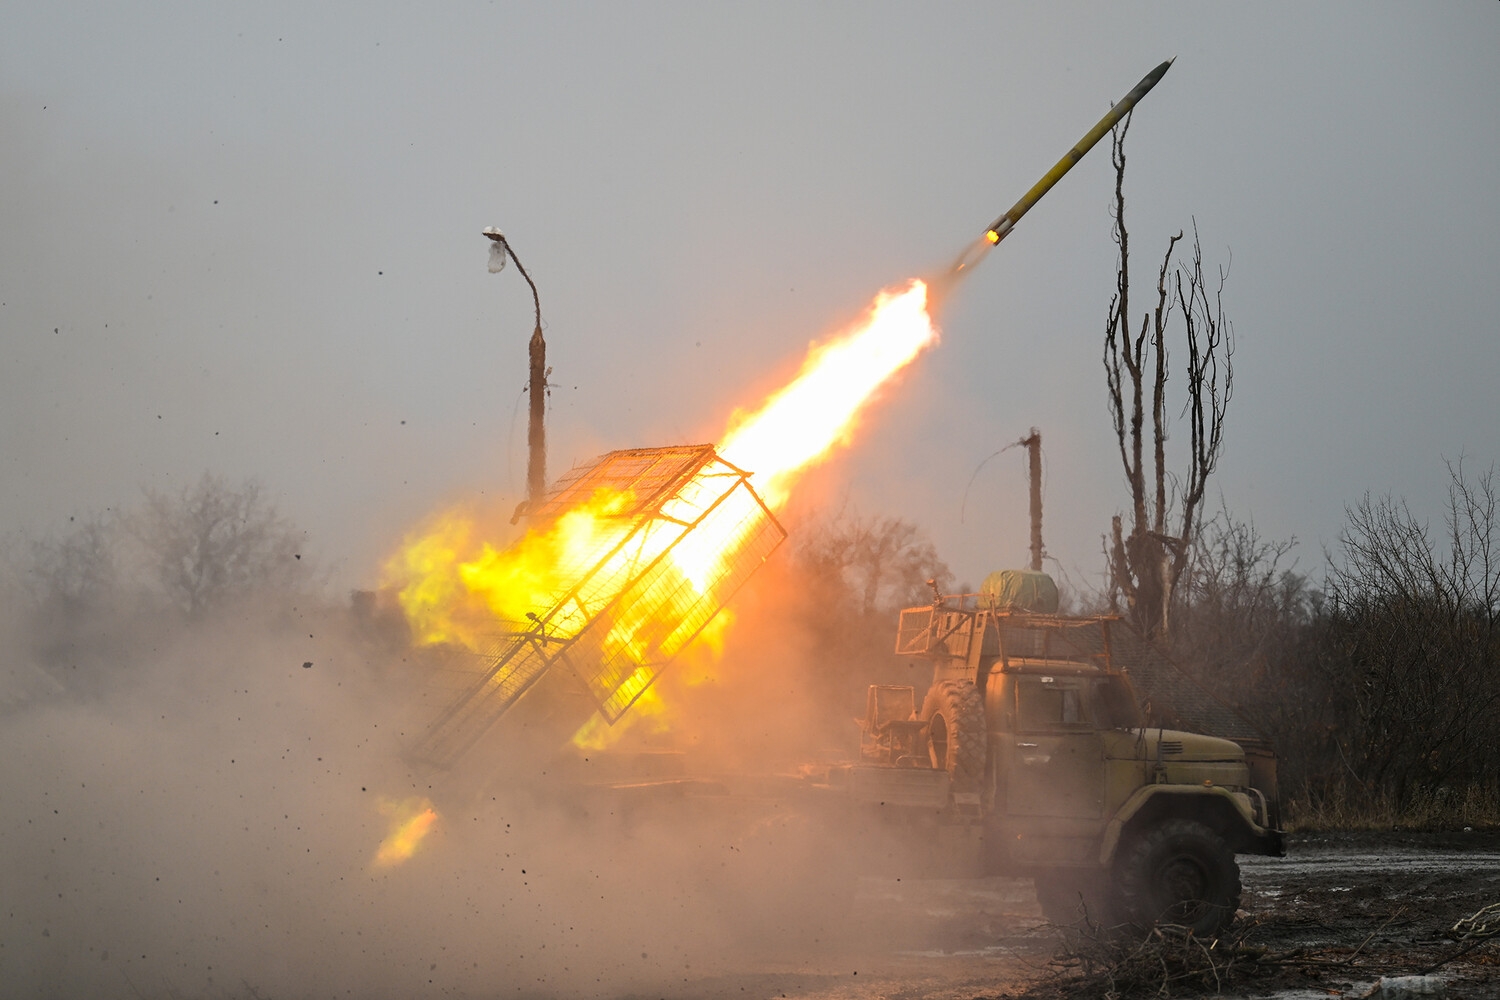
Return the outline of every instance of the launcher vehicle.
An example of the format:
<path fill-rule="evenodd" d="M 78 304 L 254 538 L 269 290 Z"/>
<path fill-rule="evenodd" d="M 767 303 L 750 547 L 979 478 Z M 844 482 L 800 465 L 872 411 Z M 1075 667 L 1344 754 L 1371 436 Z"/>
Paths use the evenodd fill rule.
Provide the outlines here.
<path fill-rule="evenodd" d="M 933 663 L 933 680 L 919 711 L 911 686 L 871 686 L 858 762 L 807 771 L 808 781 L 752 783 L 786 807 L 816 815 L 846 856 L 867 839 L 898 847 L 898 868 L 1032 876 L 1045 913 L 1060 923 L 1086 916 L 1103 924 L 1170 922 L 1210 933 L 1232 920 L 1240 899 L 1236 853 L 1281 854 L 1274 757 L 1253 727 L 1214 700 L 1117 618 L 1055 616 L 1055 589 L 1044 575 L 1009 573 L 977 595 L 944 595 L 901 614 L 896 652 Z M 616 451 L 572 472 L 555 487 L 545 512 L 560 517 L 593 504 L 590 544 L 557 569 L 558 590 L 476 651 L 448 705 L 410 749 L 415 761 L 446 772 L 483 736 L 498 729 L 511 764 L 524 754 L 545 759 L 593 714 L 615 722 L 785 536 L 742 472 L 707 446 Z M 635 793 L 673 783 L 635 779 L 625 783 Z M 895 823 L 863 824 L 872 810 Z"/>
<path fill-rule="evenodd" d="M 1026 592 L 1056 595 L 1049 579 L 1038 573 L 1001 573 L 980 595 L 936 595 L 932 605 L 902 611 L 895 652 L 933 662 L 934 678 L 918 711 L 912 686 L 871 686 L 863 725 L 862 761 L 830 775 L 854 797 L 893 815 L 925 813 L 970 834 L 983 873 L 1032 876 L 1045 914 L 1059 924 L 1085 918 L 1101 926 L 1170 922 L 1210 934 L 1231 922 L 1238 907 L 1241 888 L 1235 854 L 1283 855 L 1273 754 L 1251 726 L 1190 681 L 1116 616 L 1067 617 L 1024 610 Z M 1240 742 L 1168 728 L 1169 721 L 1233 734 Z"/>

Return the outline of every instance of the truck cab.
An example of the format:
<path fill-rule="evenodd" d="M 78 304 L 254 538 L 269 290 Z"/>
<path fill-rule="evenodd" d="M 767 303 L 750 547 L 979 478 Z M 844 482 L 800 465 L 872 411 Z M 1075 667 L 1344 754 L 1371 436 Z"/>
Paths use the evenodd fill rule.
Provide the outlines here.
<path fill-rule="evenodd" d="M 1133 681 L 1141 673 L 1158 692 L 1187 683 L 1186 674 L 1164 681 L 1161 672 L 1178 670 L 1116 616 L 1042 615 L 987 605 L 983 595 L 950 595 L 902 613 L 896 652 L 933 662 L 933 680 L 918 710 L 914 689 L 887 685 L 871 691 L 863 728 L 862 762 L 848 778 L 854 795 L 941 813 L 947 823 L 972 829 L 985 873 L 1031 876 L 1047 917 L 1062 924 L 1081 918 L 1105 924 L 1179 923 L 1206 934 L 1231 922 L 1240 900 L 1237 853 L 1281 855 L 1284 840 L 1277 826 L 1274 756 L 1265 745 L 1248 748 L 1233 740 L 1165 726 L 1162 705 L 1144 705 Z M 1208 696 L 1198 687 L 1185 702 Z"/>

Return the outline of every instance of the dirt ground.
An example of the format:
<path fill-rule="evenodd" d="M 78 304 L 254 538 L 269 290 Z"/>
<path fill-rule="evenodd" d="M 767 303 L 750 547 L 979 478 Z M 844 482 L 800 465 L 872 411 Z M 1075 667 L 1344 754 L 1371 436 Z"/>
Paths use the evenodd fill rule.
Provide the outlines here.
<path fill-rule="evenodd" d="M 1236 955 L 1217 995 L 1240 998 L 1276 997 L 1282 1000 L 1365 995 L 1381 977 L 1415 975 L 1453 955 L 1462 946 L 1445 936 L 1454 922 L 1500 900 L 1500 832 L 1376 833 L 1291 836 L 1285 859 L 1241 857 L 1244 915 L 1232 935 Z M 757 997 L 820 1000 L 890 1000 L 998 998 L 1041 1000 L 1105 995 L 1108 979 L 1082 977 L 1078 965 L 1057 962 L 1071 944 L 1042 919 L 1028 881 L 993 878 L 978 880 L 861 880 L 854 903 L 852 943 L 837 956 L 783 957 L 735 973 L 680 983 L 649 996 L 687 1000 Z M 1500 937 L 1442 966 L 1448 997 L 1463 1000 L 1500 997 Z M 1215 987 L 1185 982 L 1173 985 L 1167 995 L 1182 997 L 1215 995 Z M 1145 983 L 1138 995 L 1155 996 L 1160 983 Z"/>

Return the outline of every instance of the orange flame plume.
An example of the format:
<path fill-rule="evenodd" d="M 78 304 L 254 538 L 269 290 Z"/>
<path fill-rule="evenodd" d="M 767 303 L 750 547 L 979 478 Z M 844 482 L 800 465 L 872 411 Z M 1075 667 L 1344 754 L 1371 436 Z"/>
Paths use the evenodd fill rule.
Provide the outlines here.
<path fill-rule="evenodd" d="M 937 332 L 927 312 L 927 286 L 914 280 L 903 293 L 880 292 L 865 323 L 839 339 L 812 347 L 797 377 L 752 415 L 736 414 L 718 452 L 728 461 L 751 472 L 756 489 L 773 509 L 783 505 L 798 474 L 830 453 L 835 445 L 847 444 L 859 414 L 880 388 L 923 350 L 936 342 Z"/>
<path fill-rule="evenodd" d="M 588 588 L 614 586 L 609 560 L 648 562 L 665 553 L 677 579 L 699 594 L 735 556 L 741 541 L 737 529 L 756 500 L 748 490 L 738 489 L 711 504 L 712 513 L 690 532 L 669 528 L 632 537 L 628 549 L 620 544 L 633 526 L 615 515 L 631 507 L 632 495 L 601 489 L 586 503 L 533 530 L 516 544 L 500 550 L 490 543 L 473 517 L 457 512 L 442 513 L 411 538 L 386 566 L 386 582 L 397 587 L 415 638 L 421 643 L 457 643 L 477 651 L 496 630 L 526 631 L 525 616 L 534 609 L 553 607 L 560 593 L 568 593 L 568 606 L 547 621 L 548 636 L 573 635 L 587 624 L 589 611 L 611 597 Z M 812 346 L 797 377 L 752 413 L 736 412 L 718 450 L 721 459 L 750 474 L 755 490 L 772 510 L 784 505 L 799 474 L 849 440 L 861 411 L 891 378 L 938 338 L 927 308 L 927 285 L 915 280 L 902 290 L 881 292 L 863 321 L 836 339 Z M 604 648 L 630 653 L 648 649 L 671 658 L 703 625 L 648 621 L 626 608 L 614 610 Z M 687 483 L 659 512 L 664 525 L 695 523 L 717 486 L 696 479 Z M 624 679 L 616 695 L 626 705 L 649 686 L 656 673 L 644 668 Z M 577 584 L 576 569 L 602 560 L 608 567 Z M 721 626 L 703 633 L 713 639 L 723 630 Z"/>
<path fill-rule="evenodd" d="M 398 801 L 382 798 L 378 806 L 380 813 L 390 819 L 390 831 L 377 850 L 373 863 L 375 868 L 386 868 L 396 866 L 409 859 L 415 852 L 438 819 L 438 815 L 429 800 L 425 798 L 410 798 Z"/>

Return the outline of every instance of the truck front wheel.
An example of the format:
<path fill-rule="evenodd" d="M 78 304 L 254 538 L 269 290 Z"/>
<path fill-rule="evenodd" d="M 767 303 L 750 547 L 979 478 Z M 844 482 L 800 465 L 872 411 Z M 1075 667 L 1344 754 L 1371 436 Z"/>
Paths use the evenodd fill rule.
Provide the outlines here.
<path fill-rule="evenodd" d="M 1159 923 L 1182 925 L 1200 935 L 1212 935 L 1231 923 L 1242 897 L 1239 870 L 1233 854 L 1221 837 L 1200 821 L 1172 818 L 1133 837 L 1122 848 L 1115 867 L 1117 896 L 1124 918 L 1143 929 Z"/>

